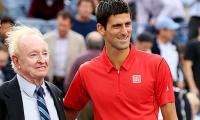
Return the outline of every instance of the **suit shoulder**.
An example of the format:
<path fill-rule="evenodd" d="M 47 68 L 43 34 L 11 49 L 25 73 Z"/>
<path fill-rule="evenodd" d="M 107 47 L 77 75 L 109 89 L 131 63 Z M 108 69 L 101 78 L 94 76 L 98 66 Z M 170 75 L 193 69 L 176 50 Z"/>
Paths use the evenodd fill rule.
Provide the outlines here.
<path fill-rule="evenodd" d="M 44 34 L 44 40 L 48 40 L 50 38 L 55 36 L 56 34 L 56 30 L 54 30 L 49 32 L 48 32 Z"/>
<path fill-rule="evenodd" d="M 80 34 L 72 30 L 70 30 L 69 33 L 70 35 L 79 40 L 84 40 L 84 37 Z"/>
<path fill-rule="evenodd" d="M 48 85 L 57 95 L 62 96 L 63 96 L 63 92 L 56 86 L 50 82 L 46 81 L 45 81 Z"/>
<path fill-rule="evenodd" d="M 4 83 L 0 85 L 0 94 L 1 94 L 6 90 L 10 83 L 10 81 L 8 81 L 4 82 Z"/>

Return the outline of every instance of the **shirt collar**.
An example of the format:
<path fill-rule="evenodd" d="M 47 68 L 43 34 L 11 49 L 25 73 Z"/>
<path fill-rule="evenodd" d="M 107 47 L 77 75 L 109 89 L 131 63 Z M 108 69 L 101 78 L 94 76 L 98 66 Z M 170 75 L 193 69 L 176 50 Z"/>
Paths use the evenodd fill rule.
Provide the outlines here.
<path fill-rule="evenodd" d="M 29 81 L 23 78 L 23 77 L 18 74 L 17 75 L 17 80 L 18 80 L 21 91 L 25 92 L 29 97 L 34 97 L 35 91 L 37 86 L 29 82 L 27 82 Z M 44 81 L 41 86 L 42 87 L 45 89 L 45 86 Z"/>
<path fill-rule="evenodd" d="M 158 45 L 166 46 L 172 43 L 171 42 L 171 41 L 166 42 L 168 43 L 163 43 L 159 38 L 157 41 Z"/>
<path fill-rule="evenodd" d="M 135 48 L 133 44 L 130 45 L 130 50 L 129 54 L 123 63 L 121 67 L 121 68 L 125 68 L 123 69 L 128 70 L 131 66 L 132 62 L 133 63 L 135 56 L 136 49 Z M 107 55 L 106 50 L 105 46 L 101 54 L 102 59 L 106 65 L 106 69 L 108 73 L 109 72 L 113 69 L 115 69 L 115 67 L 112 63 Z"/>

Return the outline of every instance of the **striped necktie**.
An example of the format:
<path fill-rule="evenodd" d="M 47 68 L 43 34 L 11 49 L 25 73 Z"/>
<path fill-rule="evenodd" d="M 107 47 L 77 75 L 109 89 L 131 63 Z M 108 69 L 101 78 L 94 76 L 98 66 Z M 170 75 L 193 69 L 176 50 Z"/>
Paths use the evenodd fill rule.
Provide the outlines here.
<path fill-rule="evenodd" d="M 40 115 L 41 120 L 51 120 L 50 117 L 48 110 L 46 106 L 46 104 L 45 100 L 43 96 L 45 93 L 44 94 L 44 89 L 42 87 L 38 87 L 36 88 L 37 102 L 38 108 Z"/>

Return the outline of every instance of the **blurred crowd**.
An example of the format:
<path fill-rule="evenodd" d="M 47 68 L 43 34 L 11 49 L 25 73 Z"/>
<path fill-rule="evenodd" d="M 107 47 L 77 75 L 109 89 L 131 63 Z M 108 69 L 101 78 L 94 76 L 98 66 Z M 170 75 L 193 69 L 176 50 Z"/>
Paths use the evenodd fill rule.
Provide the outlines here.
<path fill-rule="evenodd" d="M 99 55 L 104 45 L 103 38 L 96 30 L 95 8 L 101 0 L 16 0 L 0 0 L 0 14 L 1 18 L 0 25 L 0 84 L 11 79 L 15 74 L 11 66 L 11 61 L 9 57 L 6 42 L 7 37 L 6 33 L 10 30 L 12 26 L 22 24 L 37 27 L 44 35 L 44 40 L 48 43 L 50 52 L 50 64 L 47 79 L 56 85 L 65 93 L 66 93 L 75 74 L 81 64 Z M 176 100 L 177 113 L 180 120 L 195 120 L 200 119 L 200 113 L 198 112 L 200 107 L 200 48 L 200 0 L 129 0 L 125 0 L 130 6 L 132 13 L 132 20 L 133 30 L 131 42 L 134 44 L 137 49 L 142 51 L 161 55 L 167 62 L 170 68 L 174 82 L 174 88 Z M 90 102 L 79 116 L 79 120 L 93 120 L 92 105 Z"/>

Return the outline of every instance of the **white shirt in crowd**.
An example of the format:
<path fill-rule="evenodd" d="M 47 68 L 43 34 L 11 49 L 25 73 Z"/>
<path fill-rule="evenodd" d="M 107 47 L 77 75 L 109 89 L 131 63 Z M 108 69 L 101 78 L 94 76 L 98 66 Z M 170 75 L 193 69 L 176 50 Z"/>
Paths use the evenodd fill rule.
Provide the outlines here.
<path fill-rule="evenodd" d="M 54 75 L 59 76 L 65 76 L 66 74 L 67 65 L 66 64 L 68 52 L 67 49 L 68 51 L 67 47 L 68 49 L 68 40 L 66 38 L 64 39 L 59 38 L 61 39 L 57 40 L 56 39 L 55 51 L 54 55 L 55 53 L 54 62 L 55 62 L 54 65 L 55 72 Z"/>
<path fill-rule="evenodd" d="M 160 55 L 165 59 L 168 64 L 171 71 L 172 75 L 174 81 L 179 80 L 183 80 L 183 74 L 181 70 L 177 68 L 177 67 L 179 63 L 179 55 L 177 49 L 176 51 L 176 46 L 170 42 L 166 43 L 163 43 L 158 40 L 157 39 L 158 46 L 160 49 L 160 53 L 161 53 Z"/>

